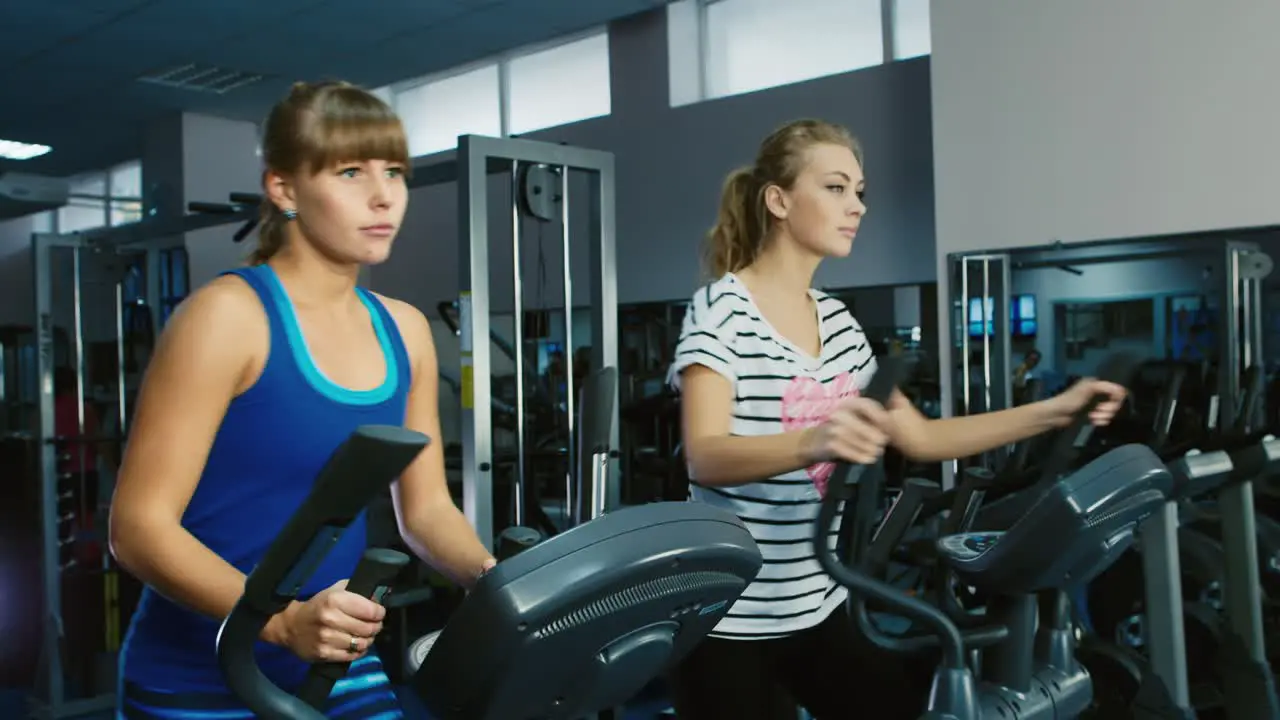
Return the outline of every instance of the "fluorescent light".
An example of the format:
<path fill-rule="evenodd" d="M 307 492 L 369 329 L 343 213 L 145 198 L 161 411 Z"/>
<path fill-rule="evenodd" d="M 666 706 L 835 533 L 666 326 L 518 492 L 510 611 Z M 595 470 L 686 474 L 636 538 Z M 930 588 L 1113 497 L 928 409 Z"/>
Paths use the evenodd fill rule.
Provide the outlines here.
<path fill-rule="evenodd" d="M 0 158 L 15 160 L 27 160 L 47 154 L 53 149 L 49 146 L 36 144 L 31 144 L 0 139 Z"/>

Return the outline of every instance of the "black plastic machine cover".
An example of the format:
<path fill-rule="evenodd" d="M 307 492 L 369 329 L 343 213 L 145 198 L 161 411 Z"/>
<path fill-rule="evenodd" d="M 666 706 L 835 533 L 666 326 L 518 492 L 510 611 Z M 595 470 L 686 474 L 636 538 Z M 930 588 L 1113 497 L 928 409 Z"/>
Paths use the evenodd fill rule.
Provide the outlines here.
<path fill-rule="evenodd" d="M 569 530 L 501 563 L 478 582 L 431 646 L 413 680 L 414 689 L 434 716 L 447 720 L 570 720 L 625 703 L 671 663 L 683 656 L 717 624 L 763 565 L 758 548 L 741 521 L 727 512 L 697 503 L 669 502 L 624 508 Z"/>
<path fill-rule="evenodd" d="M 724 511 L 693 503 L 661 503 L 619 510 L 574 528 L 505 561 L 483 577 L 455 613 L 416 674 L 413 684 L 438 719 L 566 720 L 622 704 L 651 679 L 693 647 L 719 621 L 759 571 L 763 558 L 741 520 Z M 429 442 L 425 436 L 397 427 L 368 426 L 359 428 L 325 465 L 308 497 L 246 580 L 245 593 L 222 625 L 217 642 L 218 661 L 230 688 L 257 716 L 271 720 L 324 720 L 319 709 L 344 666 L 316 664 L 296 697 L 272 683 L 258 667 L 254 648 L 267 621 L 290 603 L 337 538 L 378 492 L 402 472 Z M 367 560 L 377 564 L 381 553 L 374 548 L 352 575 L 352 590 Z"/>

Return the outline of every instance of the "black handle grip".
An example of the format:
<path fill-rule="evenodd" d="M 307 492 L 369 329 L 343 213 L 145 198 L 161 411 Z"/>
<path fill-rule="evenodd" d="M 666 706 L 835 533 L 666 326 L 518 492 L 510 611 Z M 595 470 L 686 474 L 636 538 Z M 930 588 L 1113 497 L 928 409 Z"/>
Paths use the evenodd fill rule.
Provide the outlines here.
<path fill-rule="evenodd" d="M 335 451 L 318 475 L 310 493 L 245 580 L 245 592 L 222 624 L 215 644 L 219 665 L 231 691 L 247 705 L 255 716 L 269 720 L 323 720 L 323 715 L 272 683 L 257 664 L 254 648 L 264 626 L 290 603 L 342 533 L 365 508 L 377 492 L 395 480 L 429 443 L 429 438 L 417 432 L 394 426 L 361 426 Z"/>
<path fill-rule="evenodd" d="M 410 558 L 402 552 L 384 548 L 367 549 L 349 579 L 346 587 L 347 591 L 373 600 L 380 603 L 382 598 L 389 590 L 393 580 L 409 562 Z M 350 661 L 313 663 L 297 694 L 298 698 L 317 709 L 323 709 L 334 686 L 349 670 Z"/>
<path fill-rule="evenodd" d="M 889 401 L 894 390 L 907 378 L 911 365 L 902 358 L 895 357 L 877 358 L 877 368 L 868 384 L 861 392 L 861 396 L 884 404 Z M 827 487 L 827 494 L 836 496 L 837 501 L 848 499 L 849 488 L 857 484 L 864 468 L 850 463 L 841 462 L 836 464 Z"/>
<path fill-rule="evenodd" d="M 1041 472 L 1041 481 L 1052 481 L 1070 469 L 1081 451 L 1091 440 L 1094 428 L 1088 417 L 1105 398 L 1099 395 L 1079 411 L 1068 426 L 1057 435 Z M 1126 353 L 1117 353 L 1108 357 L 1100 366 L 1096 378 L 1128 387 L 1141 363 L 1136 356 Z"/>

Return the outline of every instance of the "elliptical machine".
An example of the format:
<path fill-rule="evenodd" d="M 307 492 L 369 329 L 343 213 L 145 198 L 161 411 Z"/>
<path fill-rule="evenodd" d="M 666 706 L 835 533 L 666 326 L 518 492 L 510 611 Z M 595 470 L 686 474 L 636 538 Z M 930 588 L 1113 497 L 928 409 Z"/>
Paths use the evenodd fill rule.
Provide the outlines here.
<path fill-rule="evenodd" d="M 1248 434 L 1240 421 L 1228 432 L 1178 449 L 1165 445 L 1183 376 L 1175 371 L 1161 400 L 1154 446 L 1162 452 L 1177 483 L 1167 504 L 1138 530 L 1142 583 L 1134 584 L 1128 562 L 1115 566 L 1090 587 L 1090 608 L 1097 634 L 1082 643 L 1082 658 L 1100 684 L 1107 684 L 1107 705 L 1096 709 L 1099 717 L 1194 718 L 1198 710 L 1223 709 L 1228 718 L 1280 718 L 1272 674 L 1265 656 L 1258 583 L 1256 515 L 1243 504 L 1253 496 L 1247 484 L 1261 473 L 1275 472 L 1280 449 L 1272 439 Z M 1237 603 L 1225 616 L 1202 595 L 1213 588 L 1236 593 Z M 1216 495 L 1223 515 L 1236 519 L 1230 529 L 1222 518 L 1210 519 L 1194 502 L 1205 495 Z M 1145 671 L 1137 684 L 1131 675 L 1137 667 Z M 1200 530 L 1207 530 L 1227 541 L 1221 544 Z M 1248 414 L 1250 389 L 1242 408 L 1242 418 Z M 1134 650 L 1145 645 L 1145 657 L 1133 657 Z M 1199 518 L 1194 529 L 1187 527 L 1187 518 Z"/>
<path fill-rule="evenodd" d="M 826 572 L 852 592 L 856 623 L 876 645 L 895 652 L 911 653 L 933 647 L 942 650 L 924 718 L 931 720 L 976 720 L 995 718 L 1074 718 L 1087 708 L 1092 694 L 1089 673 L 1074 658 L 1075 634 L 1065 587 L 1087 581 L 1109 565 L 1133 542 L 1135 527 L 1161 507 L 1172 478 L 1162 462 L 1146 446 L 1130 445 L 1115 449 L 1071 474 L 1046 481 L 1018 495 L 1023 514 L 1001 531 L 960 532 L 937 539 L 938 556 L 961 582 L 978 588 L 991 598 L 984 626 L 972 627 L 968 617 L 960 620 L 871 576 L 864 561 L 858 569 L 844 565 L 826 542 L 841 505 L 857 496 L 854 558 L 862 560 L 880 487 L 860 467 L 838 464 L 814 529 L 815 552 Z M 925 503 L 928 483 L 908 483 L 875 535 L 872 545 L 896 546 Z M 874 602 L 931 630 L 928 634 L 902 638 L 883 635 L 869 621 L 867 603 Z M 890 358 L 883 361 L 863 395 L 886 402 L 903 371 L 901 362 Z M 957 495 L 963 517 L 970 518 L 983 489 L 968 485 Z M 1077 439 L 1088 434 L 1087 411 L 1064 436 L 1060 448 L 1075 448 Z M 979 672 L 975 673 L 968 661 L 969 651 L 982 650 Z"/>

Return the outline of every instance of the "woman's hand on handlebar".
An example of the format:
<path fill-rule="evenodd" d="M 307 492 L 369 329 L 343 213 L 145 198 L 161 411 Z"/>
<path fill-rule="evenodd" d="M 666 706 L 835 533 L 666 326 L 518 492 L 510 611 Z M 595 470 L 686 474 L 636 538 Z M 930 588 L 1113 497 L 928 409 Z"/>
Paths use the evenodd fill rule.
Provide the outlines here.
<path fill-rule="evenodd" d="M 1122 386 L 1115 383 L 1084 377 L 1062 393 L 1044 401 L 1051 407 L 1056 425 L 1063 426 L 1069 425 L 1077 414 L 1096 401 L 1097 405 L 1089 411 L 1089 422 L 1096 426 L 1104 426 L 1109 424 L 1122 407 L 1127 395 L 1127 390 Z"/>
<path fill-rule="evenodd" d="M 369 599 L 347 591 L 345 579 L 316 594 L 306 602 L 296 602 L 278 616 L 280 636 L 278 643 L 290 648 L 296 655 L 308 662 L 351 662 L 367 653 L 377 633 L 381 631 L 386 609 Z"/>
<path fill-rule="evenodd" d="M 879 460 L 890 440 L 888 430 L 892 421 L 884 407 L 876 401 L 860 397 L 843 400 L 824 422 L 807 430 L 803 447 L 807 464 L 834 461 L 844 461 L 868 466 Z"/>

